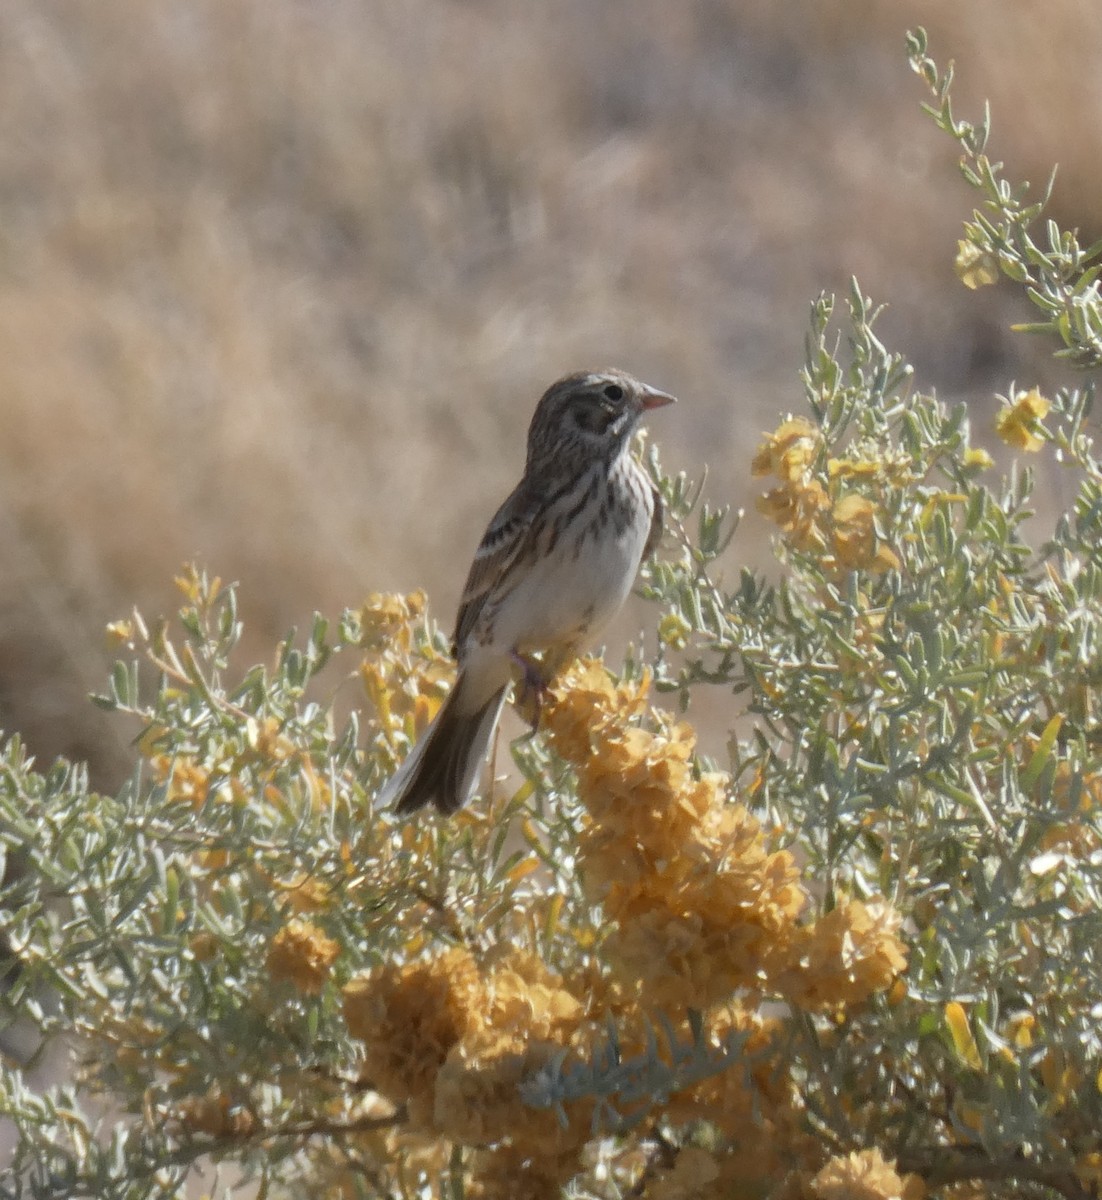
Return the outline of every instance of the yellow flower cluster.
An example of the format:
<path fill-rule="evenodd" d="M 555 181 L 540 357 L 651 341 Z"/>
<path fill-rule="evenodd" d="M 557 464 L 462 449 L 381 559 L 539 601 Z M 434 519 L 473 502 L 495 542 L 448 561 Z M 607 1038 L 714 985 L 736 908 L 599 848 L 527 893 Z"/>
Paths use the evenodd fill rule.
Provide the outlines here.
<path fill-rule="evenodd" d="M 317 926 L 309 922 L 297 919 L 290 921 L 277 932 L 270 945 L 266 965 L 273 980 L 290 982 L 304 994 L 317 994 L 321 989 L 340 950 L 340 945 Z"/>
<path fill-rule="evenodd" d="M 344 1014 L 350 1033 L 366 1044 L 372 1088 L 397 1104 L 408 1105 L 412 1124 L 431 1128 L 436 1077 L 447 1056 L 460 1039 L 476 1029 L 481 989 L 478 968 L 469 952 L 458 947 L 429 960 L 403 964 L 389 963 L 351 980 L 343 990 Z"/>
<path fill-rule="evenodd" d="M 815 474 L 823 447 L 819 429 L 804 418 L 790 418 L 764 439 L 751 464 L 754 476 L 774 475 L 781 483 L 758 499 L 758 509 L 778 525 L 796 550 L 820 554 L 827 570 L 861 569 L 878 572 L 899 568 L 899 558 L 876 534 L 877 506 L 865 496 L 853 491 L 833 496 Z M 826 472 L 833 485 L 841 480 L 892 475 L 894 466 L 875 459 L 830 459 Z"/>
<path fill-rule="evenodd" d="M 722 1197 L 733 1195 L 732 1185 L 734 1181 L 727 1177 L 727 1167 L 733 1162 L 729 1157 L 717 1155 L 703 1148 L 690 1145 L 680 1149 L 671 1166 L 658 1168 L 648 1182 L 643 1195 L 649 1200 L 718 1200 Z"/>
<path fill-rule="evenodd" d="M 1030 452 L 1037 452 L 1044 443 L 1042 421 L 1051 409 L 1051 402 L 1041 394 L 1038 388 L 1034 387 L 1030 391 L 1019 394 L 1000 411 L 996 419 L 996 430 L 1003 441 L 1012 446 Z"/>
<path fill-rule="evenodd" d="M 954 263 L 955 273 L 969 289 L 975 290 L 981 287 L 995 284 L 999 278 L 998 258 L 989 251 L 968 240 L 959 240 L 957 253 Z"/>
<path fill-rule="evenodd" d="M 751 470 L 754 476 L 772 475 L 780 480 L 780 485 L 758 499 L 758 508 L 784 531 L 796 548 L 811 551 L 825 550 L 827 542 L 821 524 L 830 507 L 830 500 L 821 482 L 813 476 L 813 467 L 821 449 L 821 434 L 812 423 L 802 418 L 792 418 L 783 422 L 774 433 L 767 435 L 752 461 Z"/>
<path fill-rule="evenodd" d="M 577 769 L 579 795 L 590 818 L 579 834 L 579 862 L 587 898 L 601 905 L 611 927 L 601 949 L 624 985 L 642 991 L 642 1002 L 664 1009 L 709 1008 L 743 987 L 776 993 L 814 1009 L 862 1000 L 887 985 L 906 964 L 905 948 L 897 935 L 898 917 L 887 904 L 846 903 L 809 925 L 797 923 L 807 899 L 790 852 L 771 848 L 759 822 L 742 806 L 725 801 L 725 776 L 696 774 L 691 763 L 695 735 L 686 724 L 665 724 L 657 733 L 629 723 L 644 708 L 647 682 L 616 685 L 598 661 L 579 662 L 566 676 L 546 714 L 546 726 L 554 748 Z"/>
<path fill-rule="evenodd" d="M 654 1031 L 646 1015 L 665 1011 L 675 1022 L 690 1008 L 703 1013 L 705 1038 L 715 1047 L 732 1030 L 742 1036 L 742 1067 L 713 1075 L 670 1097 L 666 1115 L 675 1124 L 709 1123 L 725 1140 L 714 1154 L 685 1156 L 681 1165 L 648 1181 L 645 1195 L 717 1195 L 784 1175 L 793 1152 L 804 1162 L 822 1162 L 801 1148 L 799 1092 L 780 1061 L 776 1024 L 754 1011 L 764 993 L 817 1010 L 860 1001 L 889 983 L 906 962 L 895 915 L 887 905 L 849 901 L 818 921 L 806 922 L 807 896 L 791 853 L 776 846 L 746 807 L 727 801 L 725 777 L 695 769 L 693 730 L 648 709 L 649 678 L 617 683 L 598 661 L 576 663 L 544 709 L 546 734 L 559 754 L 574 766 L 586 815 L 578 840 L 579 874 L 588 900 L 602 907 L 607 923 L 599 954 L 564 977 L 534 955 L 506 945 L 484 955 L 459 945 L 402 962 L 386 962 L 354 978 L 342 990 L 348 1031 L 364 1045 L 364 1083 L 409 1115 L 397 1137 L 445 1140 L 471 1148 L 471 1195 L 552 1197 L 579 1168 L 591 1131 L 592 1103 L 569 1104 L 564 1123 L 554 1111 L 526 1108 L 517 1086 L 552 1061 L 587 1059 L 605 1038 L 604 1016 L 615 1016 L 624 1054 L 642 1053 Z M 297 920 L 301 938 L 283 934 L 280 951 L 310 943 L 308 920 Z M 426 944 L 415 937 L 406 953 Z"/>
<path fill-rule="evenodd" d="M 578 792 L 591 818 L 579 835 L 579 861 L 587 897 L 601 905 L 613 926 L 602 949 L 623 982 L 644 987 L 648 1001 L 663 1008 L 705 1007 L 728 998 L 739 987 L 760 985 L 806 901 L 790 853 L 770 850 L 758 823 L 743 807 L 722 803 L 723 775 L 695 776 L 691 762 L 695 736 L 686 724 L 675 724 L 658 733 L 629 725 L 626 719 L 643 706 L 646 686 L 615 686 L 600 663 L 590 660 L 573 668 L 545 717 L 552 744 L 578 771 Z"/>
<path fill-rule="evenodd" d="M 907 965 L 906 952 L 896 933 L 902 921 L 897 911 L 885 902 L 867 903 L 848 899 L 811 924 L 800 928 L 788 947 L 789 965 L 775 982 L 778 988 L 788 999 L 806 1009 L 830 1009 L 862 1002 L 875 992 L 887 989 Z"/>
<path fill-rule="evenodd" d="M 139 745 L 148 758 L 154 778 L 165 786 L 167 798 L 201 808 L 208 800 L 246 805 L 259 799 L 275 805 L 283 803 L 283 796 L 275 781 L 279 772 L 289 766 L 294 767 L 306 794 L 321 808 L 330 801 L 328 784 L 319 777 L 309 755 L 284 732 L 279 721 L 271 717 L 260 720 L 250 717 L 243 723 L 243 736 L 236 740 L 227 739 L 215 752 L 202 755 L 178 752 L 167 754 L 157 750 L 165 730 L 154 724 L 141 737 Z"/>
<path fill-rule="evenodd" d="M 492 1148 L 476 1150 L 469 1159 L 470 1179 L 462 1193 L 471 1200 L 561 1200 L 564 1187 L 578 1171 L 578 1158 L 575 1150 L 559 1155 L 551 1152 L 535 1153 L 526 1148 L 506 1144 Z"/>
<path fill-rule="evenodd" d="M 646 1200 L 726 1200 L 732 1196 L 763 1195 L 762 1180 L 768 1180 L 769 1194 L 785 1200 L 922 1200 L 926 1193 L 921 1177 L 911 1174 L 901 1175 L 893 1163 L 885 1159 L 878 1148 L 834 1156 L 814 1174 L 805 1169 L 787 1170 L 779 1161 L 769 1175 L 753 1177 L 746 1172 L 746 1155 L 739 1151 L 715 1151 L 691 1144 L 679 1149 L 671 1165 L 652 1170 L 642 1193 Z"/>
<path fill-rule="evenodd" d="M 835 1156 L 812 1179 L 807 1191 L 811 1200 L 920 1200 L 926 1193 L 920 1177 L 913 1175 L 900 1176 L 894 1165 L 886 1160 L 877 1148 Z"/>
<path fill-rule="evenodd" d="M 758 1194 L 764 1181 L 775 1182 L 783 1177 L 792 1161 L 807 1159 L 815 1161 L 816 1146 L 805 1130 L 799 1090 L 785 1066 L 778 1039 L 782 1031 L 779 1020 L 766 1018 L 737 1002 L 713 1009 L 706 1017 L 705 1038 L 715 1046 L 730 1033 L 741 1034 L 739 1062 L 729 1069 L 712 1076 L 671 1097 L 664 1112 L 671 1125 L 691 1127 L 704 1122 L 723 1137 L 708 1173 L 713 1176 L 710 1186 L 701 1188 L 701 1197 Z M 648 1185 L 647 1197 L 685 1185 L 684 1166 L 656 1192 Z"/>
<path fill-rule="evenodd" d="M 572 1112 L 565 1128 L 553 1112 L 527 1108 L 518 1099 L 518 1085 L 573 1042 L 583 1023 L 583 1008 L 559 977 L 526 951 L 511 951 L 481 965 L 466 948 L 454 948 L 430 958 L 406 964 L 387 964 L 354 978 L 344 989 L 344 1015 L 351 1034 L 365 1044 L 370 1086 L 396 1104 L 407 1106 L 411 1128 L 472 1146 L 506 1143 L 514 1154 L 567 1157 L 588 1140 L 589 1112 Z"/>
<path fill-rule="evenodd" d="M 367 723 L 368 738 L 390 745 L 396 734 L 403 734 L 411 743 L 425 729 L 440 707 L 454 676 L 454 664 L 428 644 L 415 647 L 413 629 L 425 610 L 425 593 L 418 591 L 408 595 L 372 593 L 359 611 L 360 643 L 367 653 L 360 667 L 360 678 L 374 715 Z"/>
<path fill-rule="evenodd" d="M 197 763 L 191 757 L 154 754 L 149 759 L 154 779 L 165 786 L 168 799 L 200 808 L 207 801 L 211 770 Z M 223 784 L 224 794 L 222 798 L 229 798 L 228 785 Z"/>
<path fill-rule="evenodd" d="M 235 1102 L 231 1098 L 214 1088 L 206 1094 L 188 1097 L 176 1106 L 173 1116 L 184 1128 L 193 1133 L 202 1133 L 221 1138 L 237 1138 L 249 1135 L 256 1128 L 256 1120 L 252 1113 Z"/>
<path fill-rule="evenodd" d="M 412 629 L 415 622 L 424 615 L 426 604 L 426 594 L 420 589 L 408 594 L 386 593 L 370 593 L 358 612 L 360 624 L 360 635 L 359 644 L 366 649 L 384 649 L 397 648 L 407 653 L 411 648 L 413 641 Z"/>

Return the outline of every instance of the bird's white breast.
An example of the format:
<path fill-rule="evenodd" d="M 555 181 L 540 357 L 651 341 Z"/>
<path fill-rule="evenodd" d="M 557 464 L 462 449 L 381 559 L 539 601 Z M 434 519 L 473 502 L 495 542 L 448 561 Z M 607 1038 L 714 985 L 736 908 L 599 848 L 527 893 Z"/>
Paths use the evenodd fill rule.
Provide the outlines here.
<path fill-rule="evenodd" d="M 592 500 L 579 507 L 580 486 L 545 515 L 545 529 L 536 542 L 537 550 L 515 576 L 512 588 L 482 616 L 479 632 L 496 648 L 526 653 L 569 645 L 581 649 L 594 641 L 626 599 L 637 574 L 649 532 L 653 509 L 651 488 L 634 461 L 627 458 L 610 472 L 602 467 Z"/>

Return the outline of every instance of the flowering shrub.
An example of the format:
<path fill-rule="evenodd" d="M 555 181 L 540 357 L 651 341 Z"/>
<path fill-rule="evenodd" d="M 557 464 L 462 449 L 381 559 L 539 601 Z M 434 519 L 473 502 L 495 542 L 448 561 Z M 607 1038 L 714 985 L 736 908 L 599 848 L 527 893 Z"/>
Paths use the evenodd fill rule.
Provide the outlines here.
<path fill-rule="evenodd" d="M 597 658 L 573 664 L 544 708 L 541 734 L 499 753 L 489 794 L 451 820 L 396 821 L 373 797 L 439 707 L 453 668 L 422 596 L 379 596 L 280 645 L 273 666 L 238 672 L 236 592 L 194 568 L 184 573 L 178 626 L 133 617 L 110 628 L 128 653 L 99 702 L 140 723 L 134 780 L 115 797 L 96 795 L 70 763 L 38 772 L 13 738 L 0 763 L 0 837 L 11 859 L 0 916 L 9 956 L 2 1005 L 10 1037 L 0 1076 L 0 1110 L 15 1144 L 0 1196 L 171 1197 L 195 1173 L 208 1193 L 353 1197 L 601 1197 L 774 1197 L 804 1200 L 938 1196 L 1094 1196 L 1102 1186 L 1102 1051 L 1098 1030 L 1102 928 L 1102 759 L 1097 690 L 1102 673 L 1102 472 L 1086 430 L 1091 390 L 1011 391 L 995 429 L 1011 453 L 1056 455 L 1077 478 L 1078 496 L 1039 548 L 1026 539 L 1030 472 L 999 475 L 964 414 L 913 388 L 910 369 L 875 338 L 871 306 L 855 288 L 843 321 L 825 297 L 813 307 L 804 414 L 783 419 L 752 458 L 784 576 L 777 587 L 746 570 L 731 589 L 717 563 L 737 524 L 649 458 L 671 516 L 667 550 L 643 581 L 656 610 L 654 652 L 613 672 Z M 1096 364 L 1102 320 L 1088 252 L 1056 230 L 1041 251 L 1028 231 L 1035 217 L 981 155 L 986 132 L 954 121 L 942 77 L 916 34 L 911 52 L 984 200 L 957 260 L 965 283 L 982 287 L 997 270 L 1026 285 L 1073 359 Z M 732 733 L 722 770 L 699 754 L 690 717 L 703 688 L 723 698 Z"/>

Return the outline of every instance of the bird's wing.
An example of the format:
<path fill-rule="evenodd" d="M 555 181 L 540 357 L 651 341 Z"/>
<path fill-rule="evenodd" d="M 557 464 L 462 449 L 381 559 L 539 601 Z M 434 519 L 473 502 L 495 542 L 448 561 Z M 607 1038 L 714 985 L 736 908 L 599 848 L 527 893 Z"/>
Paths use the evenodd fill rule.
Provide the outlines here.
<path fill-rule="evenodd" d="M 663 533 L 664 519 L 664 503 L 661 495 L 657 487 L 651 484 L 653 504 L 651 524 L 642 557 L 645 561 L 657 549 Z"/>
<path fill-rule="evenodd" d="M 526 481 L 522 481 L 501 506 L 487 527 L 470 568 L 459 606 L 453 640 L 453 651 L 457 653 L 476 624 L 486 598 L 515 563 L 532 535 L 536 508 Z"/>

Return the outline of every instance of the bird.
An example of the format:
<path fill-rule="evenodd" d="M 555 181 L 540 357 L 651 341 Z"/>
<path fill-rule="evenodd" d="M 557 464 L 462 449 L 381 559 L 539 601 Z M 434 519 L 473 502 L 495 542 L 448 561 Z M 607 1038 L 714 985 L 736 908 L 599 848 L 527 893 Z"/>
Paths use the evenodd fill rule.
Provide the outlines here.
<path fill-rule="evenodd" d="M 647 412 L 676 402 L 674 397 L 616 369 L 572 372 L 551 385 L 538 401 L 528 431 L 523 477 L 489 522 L 472 562 L 459 605 L 452 646 L 457 663 L 456 681 L 433 720 L 379 795 L 378 802 L 404 816 L 430 805 L 446 816 L 456 812 L 473 796 L 514 672 L 519 670 L 523 695 L 535 696 L 533 728 L 538 727 L 540 703 L 555 675 L 595 640 L 622 605 L 645 558 L 656 548 L 663 529 L 663 506 L 660 494 L 632 452 L 633 435 Z"/>

